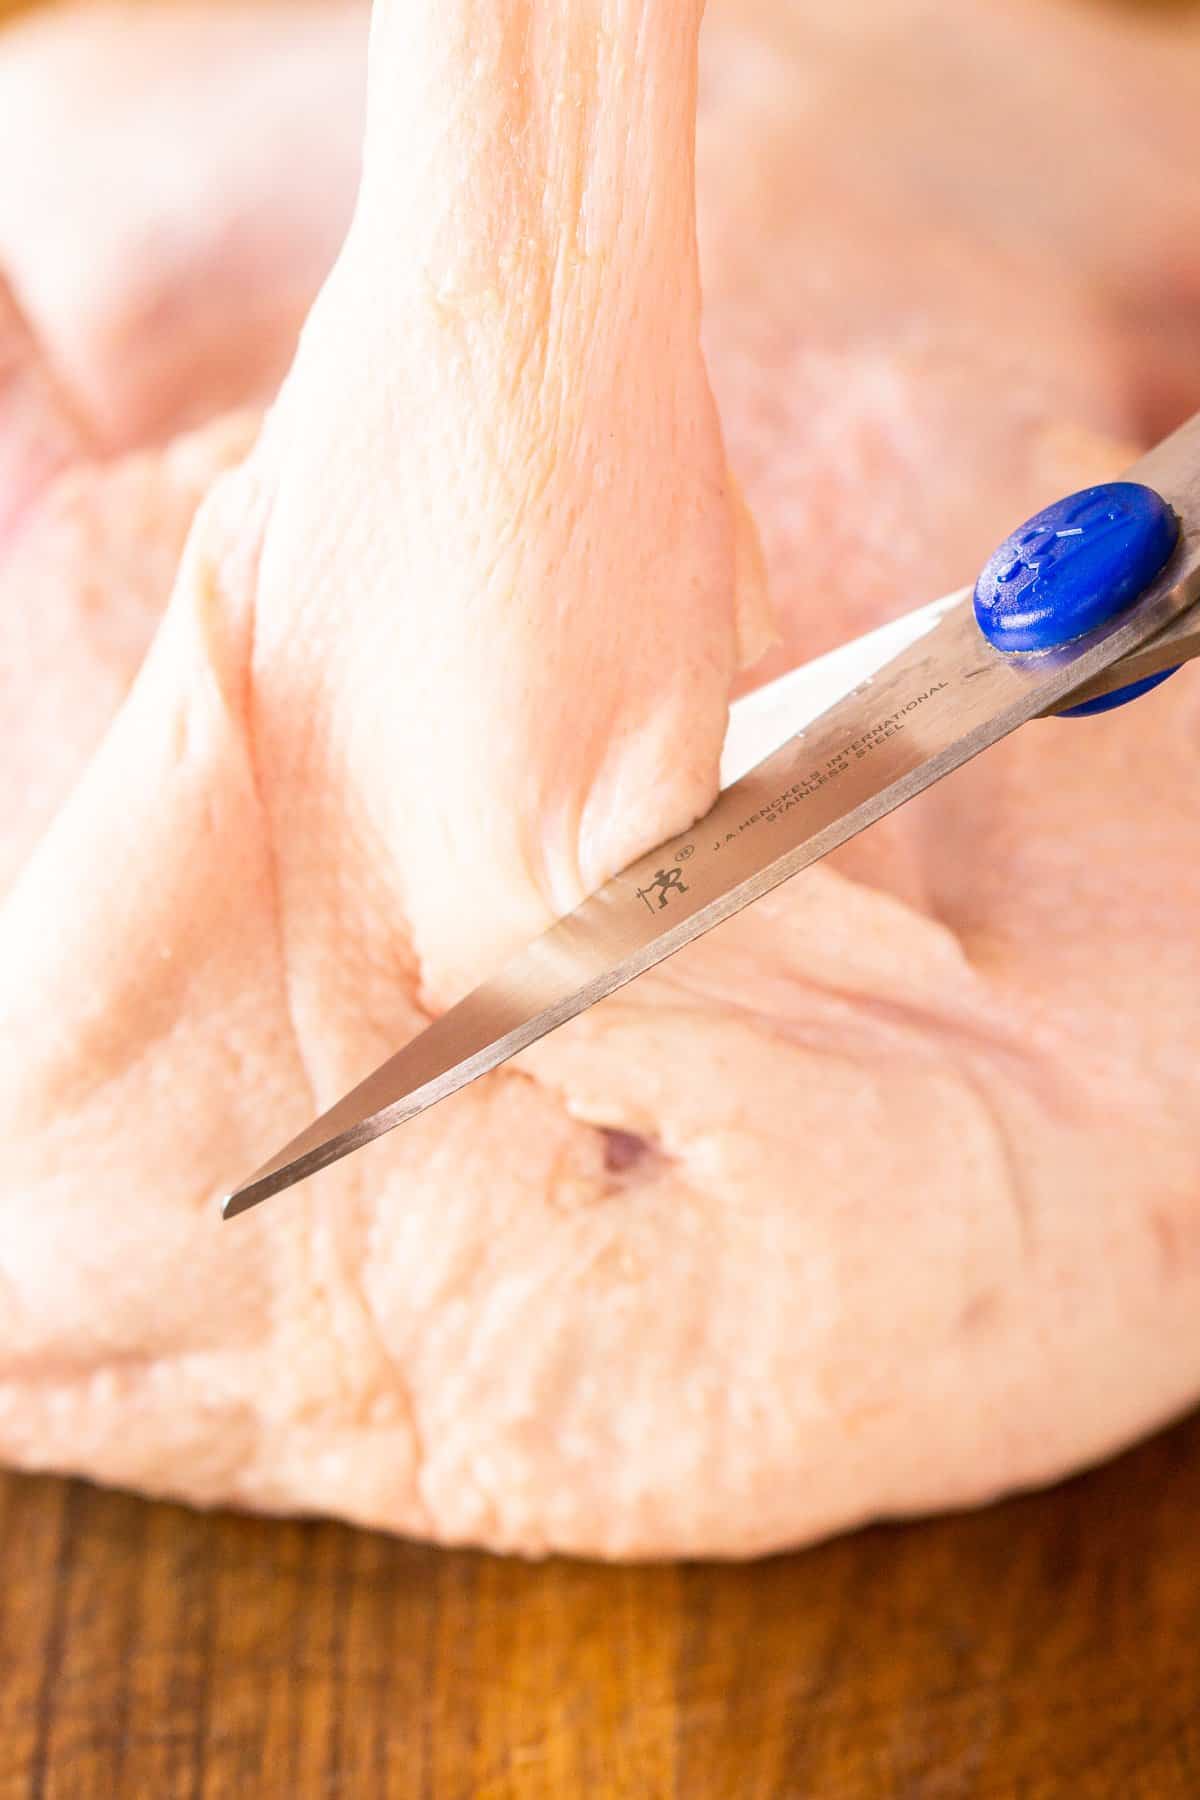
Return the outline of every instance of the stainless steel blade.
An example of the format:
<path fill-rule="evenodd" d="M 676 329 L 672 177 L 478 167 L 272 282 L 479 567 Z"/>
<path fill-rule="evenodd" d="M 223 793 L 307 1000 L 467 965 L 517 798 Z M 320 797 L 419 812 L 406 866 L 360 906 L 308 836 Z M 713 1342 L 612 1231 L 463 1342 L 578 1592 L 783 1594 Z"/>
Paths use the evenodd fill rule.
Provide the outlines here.
<path fill-rule="evenodd" d="M 1058 711 L 1111 693 L 1121 687 L 1200 657 L 1200 607 L 1192 606 L 1147 642 L 1143 643 L 1076 689 L 1059 705 L 1049 710 Z"/>
<path fill-rule="evenodd" d="M 786 743 L 851 688 L 870 679 L 886 663 L 930 631 L 945 614 L 972 595 L 966 587 L 908 613 L 793 670 L 734 702 L 720 764 L 720 785 L 723 790 Z M 1125 655 L 1050 709 L 1049 714 L 1110 693 L 1123 686 L 1200 656 L 1200 606 L 1193 605 L 1151 640 Z"/>
<path fill-rule="evenodd" d="M 1067 701 L 1102 672 L 1164 631 L 1200 595 L 1200 414 L 1128 472 L 1161 492 L 1181 517 L 1180 545 L 1160 578 L 1120 620 L 1056 652 L 1013 658 L 992 650 L 976 627 L 969 594 L 948 605 L 929 630 L 728 789 L 697 825 L 633 863 L 430 1026 L 291 1142 L 226 1199 L 223 1216 L 231 1218 L 394 1128 L 484 1074 L 723 921 L 1029 720 Z"/>

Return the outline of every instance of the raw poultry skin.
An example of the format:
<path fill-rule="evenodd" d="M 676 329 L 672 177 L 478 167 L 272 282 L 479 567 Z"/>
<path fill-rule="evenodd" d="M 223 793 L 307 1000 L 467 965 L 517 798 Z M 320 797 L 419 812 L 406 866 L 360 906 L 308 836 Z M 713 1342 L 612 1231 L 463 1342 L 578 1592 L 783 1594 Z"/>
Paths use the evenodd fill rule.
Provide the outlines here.
<path fill-rule="evenodd" d="M 1187 1403 L 1200 1386 L 1200 962 L 1196 948 L 1195 684 L 1185 674 L 1125 716 L 1030 729 L 895 819 L 491 1078 L 238 1226 L 216 1227 L 213 1197 L 527 934 L 711 797 L 729 687 L 763 635 L 756 555 L 733 492 L 702 361 L 690 206 L 695 7 L 604 4 L 559 9 L 414 5 L 376 11 L 365 185 L 351 236 L 255 453 L 203 504 L 156 644 L 105 744 L 9 896 L 0 925 L 0 1448 L 8 1458 L 207 1501 L 332 1511 L 394 1529 L 529 1551 L 737 1554 L 795 1542 L 864 1517 L 973 1501 L 1093 1458 Z M 988 269 L 971 241 L 928 242 L 927 287 L 875 233 L 869 183 L 821 213 L 815 153 L 859 64 L 799 9 L 726 8 L 711 18 L 700 151 L 709 346 L 730 453 L 761 523 L 786 661 L 969 574 L 936 561 L 1060 488 L 1121 465 L 1102 435 L 1134 431 L 1125 330 L 1096 292 L 1012 245 Z M 1154 92 L 1137 39 L 1092 26 L 1092 91 Z M 0 572 L 0 617 L 18 604 L 11 575 L 73 471 L 24 504 Z M 43 558 L 47 611 L 77 604 L 69 558 Z M 61 431 L 46 371 L 18 428 Z M 896 14 L 892 50 L 921 43 L 923 13 Z"/>
<path fill-rule="evenodd" d="M 130 453 L 114 460 L 101 457 L 93 433 L 64 390 L 0 274 L 0 717 L 3 721 L 5 797 L 0 843 L 0 896 L 5 891 L 69 792 L 123 699 L 163 610 L 196 507 L 217 474 L 240 461 L 254 441 L 258 424 L 252 411 L 223 416 L 158 453 Z"/>
<path fill-rule="evenodd" d="M 4 31 L 0 69 L 0 263 L 99 446 L 116 453 L 197 425 L 223 408 L 269 398 L 291 359 L 297 330 L 342 241 L 359 175 L 366 9 L 355 0 L 288 0 L 287 14 L 259 0 L 70 0 L 67 5 L 32 11 Z"/>
<path fill-rule="evenodd" d="M 258 429 L 254 403 L 269 397 L 294 354 L 297 331 L 347 229 L 359 169 L 366 9 L 354 3 L 290 0 L 285 38 L 276 4 L 181 0 L 148 8 L 134 0 L 76 0 L 23 15 L 0 36 L 0 170 L 21 172 L 0 180 L 0 694 L 6 785 L 0 836 L 1 894 L 76 779 L 128 688 L 164 607 L 196 505 L 215 475 L 244 456 Z M 316 124 L 320 153 L 305 161 Z"/>

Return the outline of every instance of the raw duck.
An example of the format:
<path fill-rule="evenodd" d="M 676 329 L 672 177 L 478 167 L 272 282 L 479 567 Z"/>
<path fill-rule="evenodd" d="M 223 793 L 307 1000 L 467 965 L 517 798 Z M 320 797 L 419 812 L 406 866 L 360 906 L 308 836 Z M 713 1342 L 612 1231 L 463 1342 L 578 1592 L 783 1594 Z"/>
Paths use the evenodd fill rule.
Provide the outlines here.
<path fill-rule="evenodd" d="M 289 0 L 286 16 L 269 0 L 72 0 L 23 15 L 0 39 L 0 172 L 0 215 L 0 263 L 99 445 L 114 453 L 201 423 L 226 407 L 269 398 L 291 359 L 299 326 L 341 243 L 353 204 L 360 164 L 366 8 L 355 0 Z"/>
<path fill-rule="evenodd" d="M 1161 97 L 1197 86 L 1193 35 L 1065 9 L 882 7 L 718 6 L 707 21 L 698 149 L 708 348 L 725 439 L 703 361 L 691 191 L 698 5 L 581 4 L 420 7 L 376 8 L 362 198 L 257 448 L 202 503 L 159 635 L 106 739 L 10 892 L 0 924 L 0 1453 L 204 1503 L 323 1511 L 444 1540 L 617 1555 L 758 1552 L 875 1516 L 970 1502 L 1077 1467 L 1182 1408 L 1200 1391 L 1200 1039 L 1195 684 L 1186 673 L 1124 715 L 1033 728 L 493 1077 L 238 1225 L 216 1226 L 216 1195 L 533 930 L 711 799 L 729 689 L 969 576 L 998 533 L 1050 494 L 1108 472 L 1191 398 L 1186 331 L 1146 318 L 1186 319 L 1186 244 L 1198 194 Z M 23 554 L 48 612 L 69 623 L 90 558 L 56 550 L 55 500 L 95 452 L 27 332 L 4 426 L 47 445 L 42 489 L 11 506 L 0 619 L 18 608 Z M 1122 181 L 1121 130 L 1169 175 L 1170 218 L 1073 205 L 1102 154 Z M 145 602 L 114 558 L 93 601 L 109 632 Z M 990 162 L 1001 101 L 1042 147 Z M 779 642 L 770 657 L 757 546 L 726 453 L 760 523 Z M 1071 69 L 1075 111 L 1037 104 L 1046 59 Z M 989 204 L 944 149 L 969 133 Z M 1111 145 L 1078 129 L 1095 114 L 1113 121 Z"/>
<path fill-rule="evenodd" d="M 0 274 L 0 717 L 3 721 L 4 802 L 0 833 L 0 896 L 4 892 L 70 790 L 125 694 L 162 612 L 196 506 L 217 473 L 242 459 L 255 438 L 257 422 L 252 412 L 222 416 L 156 454 L 134 452 L 112 460 L 102 456 L 89 429 L 63 389 Z"/>
<path fill-rule="evenodd" d="M 0 169 L 21 170 L 21 180 L 0 179 L 0 555 L 35 498 L 46 496 L 14 553 L 0 561 L 0 698 L 7 788 L 0 825 L 0 894 L 52 816 L 126 693 L 163 609 L 196 504 L 217 472 L 242 458 L 258 429 L 254 403 L 269 397 L 293 355 L 301 321 L 334 258 L 351 213 L 360 157 L 366 8 L 337 1 L 290 6 L 285 42 L 275 4 L 134 5 L 127 0 L 77 0 L 24 15 L 0 35 Z M 296 180 L 316 117 L 321 125 L 320 157 Z M 163 454 L 142 453 L 175 437 Z"/>

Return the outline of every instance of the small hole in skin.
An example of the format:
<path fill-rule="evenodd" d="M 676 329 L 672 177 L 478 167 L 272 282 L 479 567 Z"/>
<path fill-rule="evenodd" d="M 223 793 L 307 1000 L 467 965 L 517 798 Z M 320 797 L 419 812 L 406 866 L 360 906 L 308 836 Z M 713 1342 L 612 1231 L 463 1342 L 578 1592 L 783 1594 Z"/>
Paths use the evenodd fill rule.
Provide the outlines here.
<path fill-rule="evenodd" d="M 635 1168 L 652 1150 L 652 1145 L 648 1140 L 638 1134 L 618 1129 L 601 1128 L 604 1142 L 604 1166 L 609 1173 L 624 1174 Z"/>

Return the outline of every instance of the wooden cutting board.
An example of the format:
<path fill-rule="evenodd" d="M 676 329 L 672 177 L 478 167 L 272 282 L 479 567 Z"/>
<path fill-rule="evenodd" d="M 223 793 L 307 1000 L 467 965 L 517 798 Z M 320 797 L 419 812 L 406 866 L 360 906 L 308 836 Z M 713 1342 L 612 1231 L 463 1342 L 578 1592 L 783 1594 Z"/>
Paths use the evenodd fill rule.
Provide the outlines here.
<path fill-rule="evenodd" d="M 426 1549 L 333 1525 L 199 1515 L 59 1481 L 0 1476 L 0 1800 L 233 1800 L 403 1796 L 415 1800 L 953 1800 L 965 1795 L 1055 1800 L 1196 1800 L 1200 1793 L 1200 1419 L 1191 1420 L 1104 1469 L 1056 1490 L 950 1520 L 869 1530 L 807 1553 L 743 1566 L 611 1568 L 559 1562 L 539 1565 Z"/>

